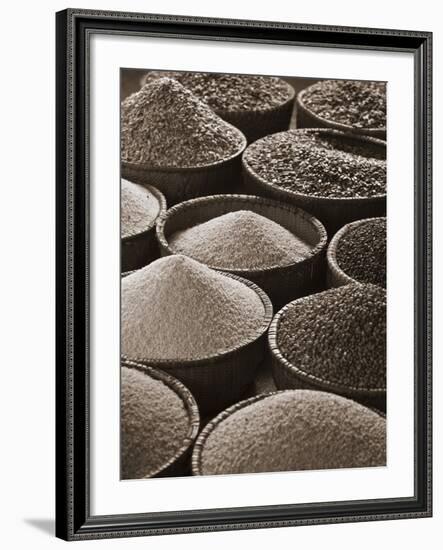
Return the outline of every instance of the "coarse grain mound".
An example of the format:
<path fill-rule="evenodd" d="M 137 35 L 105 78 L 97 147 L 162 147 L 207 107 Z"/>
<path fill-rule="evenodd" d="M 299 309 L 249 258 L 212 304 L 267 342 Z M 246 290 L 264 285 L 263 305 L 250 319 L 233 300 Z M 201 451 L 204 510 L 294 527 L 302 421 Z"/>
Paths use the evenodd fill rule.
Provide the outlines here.
<path fill-rule="evenodd" d="M 250 145 L 244 153 L 244 159 L 253 172 L 270 184 L 299 193 L 318 197 L 343 198 L 371 197 L 386 194 L 386 161 L 375 148 L 368 149 L 335 136 L 327 131 L 307 130 L 302 129 L 282 132 L 265 137 Z"/>
<path fill-rule="evenodd" d="M 161 77 L 167 77 L 175 79 L 187 88 L 201 100 L 208 104 L 212 109 L 219 112 L 264 111 L 285 103 L 291 97 L 292 89 L 285 81 L 277 77 L 246 75 L 237 75 L 206 73 L 174 72 L 152 71 L 145 76 L 145 82 L 150 82 Z"/>
<path fill-rule="evenodd" d="M 137 184 L 121 179 L 121 237 L 123 238 L 137 234 L 148 229 L 157 217 L 160 211 L 160 205 L 156 197 L 147 189 Z"/>
<path fill-rule="evenodd" d="M 349 388 L 370 389 L 382 389 L 386 387 L 386 291 L 378 286 L 366 284 L 352 284 L 315 294 L 292 302 L 282 314 L 277 327 L 277 345 L 283 357 L 300 370 L 325 381 Z"/>
<path fill-rule="evenodd" d="M 155 360 L 189 360 L 206 358 L 235 349 L 258 336 L 264 321 L 264 305 L 256 292 L 241 282 L 217 272 L 185 256 L 173 255 L 158 260 L 122 279 L 122 353 L 128 357 Z"/>
<path fill-rule="evenodd" d="M 263 216 L 248 210 L 240 210 L 222 215 L 200 224 L 174 233 L 170 239 L 170 245 L 174 251 L 187 255 L 210 266 L 222 269 L 236 269 L 241 270 L 269 268 L 289 265 L 303 260 L 310 256 L 312 248 L 301 239 L 277 223 Z"/>
<path fill-rule="evenodd" d="M 310 86 L 303 95 L 303 104 L 315 114 L 329 121 L 350 126 L 354 128 L 371 129 L 386 128 L 386 84 L 383 82 L 361 81 L 331 80 L 325 80 Z"/>
<path fill-rule="evenodd" d="M 330 393 L 304 390 L 289 390 L 270 395 L 238 410 L 215 427 L 206 440 L 202 451 L 201 466 L 202 475 L 288 471 L 382 466 L 386 464 L 386 420 L 371 410 L 355 402 Z"/>
<path fill-rule="evenodd" d="M 372 220 L 368 220 L 355 226 L 347 231 L 340 239 L 337 244 L 336 253 L 336 260 L 339 267 L 349 276 L 359 282 L 375 284 L 386 288 L 386 218 L 377 218 Z"/>
<path fill-rule="evenodd" d="M 145 477 L 155 473 L 179 452 L 183 445 L 189 429 L 189 417 L 182 400 L 174 391 L 161 381 L 154 378 L 134 368 L 121 367 L 121 474 L 123 479 L 136 479 Z"/>
<path fill-rule="evenodd" d="M 240 132 L 217 116 L 210 108 L 174 79 L 160 78 L 144 86 L 140 91 L 133 94 L 122 102 L 121 115 L 121 153 L 123 161 L 148 165 L 154 167 L 196 167 L 209 165 L 229 158 L 240 150 L 243 138 Z"/>

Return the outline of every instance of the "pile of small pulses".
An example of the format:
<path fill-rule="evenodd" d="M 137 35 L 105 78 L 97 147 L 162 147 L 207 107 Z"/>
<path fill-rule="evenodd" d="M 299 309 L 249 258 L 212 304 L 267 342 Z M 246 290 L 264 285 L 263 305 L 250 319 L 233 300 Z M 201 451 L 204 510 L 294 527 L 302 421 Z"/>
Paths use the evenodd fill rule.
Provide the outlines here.
<path fill-rule="evenodd" d="M 321 382 L 326 389 L 297 389 L 264 381 L 251 387 L 277 387 L 280 391 L 245 395 L 226 409 L 204 417 L 198 437 L 190 441 L 190 414 L 178 389 L 154 374 L 173 365 L 186 370 L 215 397 L 225 389 L 203 372 L 217 371 L 217 358 L 233 356 L 261 338 L 264 352 L 257 360 L 257 371 L 270 373 L 271 339 L 267 340 L 266 307 L 262 291 L 249 281 L 235 276 L 236 271 L 270 273 L 309 262 L 315 247 L 289 225 L 254 205 L 249 206 L 202 213 L 168 234 L 168 252 L 121 279 L 121 350 L 124 361 L 121 367 L 121 479 L 138 479 L 161 475 L 179 456 L 182 463 L 179 475 L 205 475 L 381 466 L 386 464 L 386 415 L 349 397 L 351 391 L 383 391 L 386 387 L 386 218 L 380 217 L 349 225 L 335 246 L 335 261 L 352 283 L 336 288 L 322 287 L 274 311 L 276 351 L 299 376 Z M 124 164 L 161 169 L 197 169 L 218 164 L 240 152 L 246 141 L 241 131 L 223 119 L 223 112 L 259 113 L 283 104 L 294 95 L 291 86 L 280 77 L 151 71 L 146 75 L 140 90 L 123 100 L 121 108 L 121 159 Z M 289 128 L 251 142 L 243 154 L 244 168 L 274 187 L 315 198 L 343 199 L 383 197 L 386 193 L 386 150 L 378 144 L 330 129 Z M 386 128 L 386 86 L 382 82 L 325 81 L 312 85 L 301 94 L 304 107 L 322 119 L 357 129 Z M 154 194 L 142 185 L 121 179 L 121 238 L 131 237 L 154 227 L 164 215 Z M 242 368 L 241 361 L 233 371 L 231 385 Z M 298 285 L 296 277 L 287 283 Z"/>

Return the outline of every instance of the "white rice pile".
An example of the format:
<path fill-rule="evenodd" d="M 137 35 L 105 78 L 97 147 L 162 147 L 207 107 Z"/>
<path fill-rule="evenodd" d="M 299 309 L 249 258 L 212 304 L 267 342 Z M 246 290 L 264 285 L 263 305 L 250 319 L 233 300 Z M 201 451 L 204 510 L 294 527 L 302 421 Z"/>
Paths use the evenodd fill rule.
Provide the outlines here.
<path fill-rule="evenodd" d="M 232 350 L 258 336 L 264 319 L 264 306 L 257 293 L 241 282 L 219 273 L 185 256 L 173 255 L 158 260 L 122 279 L 122 311 L 121 315 L 122 337 L 122 353 L 128 357 L 156 360 L 164 359 L 175 360 L 189 360 L 209 357 Z"/>
<path fill-rule="evenodd" d="M 121 367 L 121 474 L 123 479 L 135 479 L 145 477 L 153 474 L 177 454 L 182 447 L 189 428 L 189 417 L 182 400 L 174 391 L 161 381 L 156 379 L 134 368 Z"/>
<path fill-rule="evenodd" d="M 222 215 L 200 224 L 177 232 L 170 237 L 170 245 L 175 252 L 184 254 L 213 267 L 224 269 L 256 269 L 290 265 L 305 259 L 310 256 L 312 249 L 306 242 L 277 223 L 263 216 L 249 210 L 239 210 Z"/>
<path fill-rule="evenodd" d="M 207 438 L 202 451 L 201 471 L 203 475 L 344 468 L 381 466 L 386 464 L 386 421 L 382 416 L 355 402 L 330 393 L 305 390 L 288 390 L 264 398 L 239 410 L 220 423 Z"/>
<path fill-rule="evenodd" d="M 123 238 L 140 233 L 148 229 L 157 217 L 160 211 L 160 204 L 156 197 L 147 189 L 140 185 L 122 179 L 121 184 L 121 237 Z"/>

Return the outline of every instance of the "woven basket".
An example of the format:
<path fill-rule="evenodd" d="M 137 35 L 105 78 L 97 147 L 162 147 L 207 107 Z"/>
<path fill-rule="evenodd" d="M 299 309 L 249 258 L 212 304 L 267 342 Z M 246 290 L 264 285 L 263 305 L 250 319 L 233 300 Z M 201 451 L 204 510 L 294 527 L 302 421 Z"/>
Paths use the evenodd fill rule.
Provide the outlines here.
<path fill-rule="evenodd" d="M 252 281 L 265 291 L 277 309 L 292 299 L 314 292 L 324 287 L 325 269 L 325 255 L 327 236 L 325 229 L 317 219 L 304 211 L 291 205 L 260 197 L 244 195 L 215 195 L 184 202 L 169 209 L 157 225 L 157 235 L 162 255 L 168 255 L 176 253 L 169 244 L 169 238 L 175 232 L 204 222 L 227 213 L 240 210 L 250 210 L 275 222 L 305 240 L 313 247 L 311 255 L 305 260 L 285 266 L 249 270 L 239 269 L 226 269 L 219 265 L 209 267 L 243 277 Z"/>
<path fill-rule="evenodd" d="M 192 456 L 192 474 L 195 476 L 200 476 L 205 475 L 202 470 L 202 454 L 207 440 L 213 431 L 223 422 L 232 415 L 244 408 L 273 395 L 284 393 L 285 390 L 281 390 L 260 394 L 255 396 L 241 401 L 230 407 L 219 414 L 206 425 L 200 433 L 194 446 Z M 375 409 L 371 409 L 376 413 L 385 418 L 385 414 Z"/>
<path fill-rule="evenodd" d="M 187 475 L 190 473 L 190 461 L 191 449 L 199 431 L 200 425 L 200 418 L 198 408 L 194 398 L 187 388 L 177 380 L 163 371 L 133 361 L 123 360 L 122 366 L 136 369 L 165 384 L 179 396 L 184 405 L 189 417 L 189 426 L 188 431 L 181 447 L 177 453 L 172 457 L 160 468 L 152 472 L 147 473 L 143 478 L 160 477 L 165 477 Z"/>
<path fill-rule="evenodd" d="M 248 143 L 251 143 L 267 135 L 286 130 L 289 128 L 294 106 L 295 92 L 291 85 L 287 84 L 289 91 L 289 97 L 285 102 L 267 109 L 257 110 L 223 111 L 215 110 L 216 114 L 240 130 L 246 137 Z"/>
<path fill-rule="evenodd" d="M 386 388 L 358 388 L 331 382 L 309 373 L 304 372 L 284 357 L 279 348 L 277 342 L 278 325 L 281 317 L 292 304 L 288 304 L 274 316 L 268 332 L 268 342 L 271 355 L 271 362 L 273 375 L 277 388 L 282 389 L 309 389 L 330 392 L 352 399 L 366 406 L 386 412 Z"/>
<path fill-rule="evenodd" d="M 166 212 L 166 201 L 162 193 L 155 188 L 149 185 L 143 185 L 151 194 L 155 196 L 160 206 L 159 212 L 155 220 L 143 231 L 139 233 L 121 238 L 121 271 L 126 272 L 140 268 L 148 264 L 152 261 L 158 258 L 160 254 L 156 234 L 155 228 L 157 220 Z"/>
<path fill-rule="evenodd" d="M 341 198 L 321 197 L 303 194 L 278 186 L 274 183 L 269 182 L 254 172 L 247 162 L 247 149 L 243 157 L 243 173 L 244 183 L 248 192 L 267 197 L 278 199 L 300 207 L 311 213 L 323 223 L 330 237 L 345 224 L 359 219 L 386 215 L 386 194 L 370 197 L 348 198 Z M 311 131 L 319 131 L 329 135 L 338 136 L 345 140 L 358 142 L 360 144 L 366 144 L 370 147 L 379 149 L 384 153 L 386 149 L 386 143 L 381 140 L 369 137 L 346 134 L 335 130 L 316 129 Z"/>
<path fill-rule="evenodd" d="M 152 185 L 161 191 L 166 199 L 168 207 L 185 200 L 197 197 L 226 192 L 235 192 L 242 182 L 241 169 L 241 156 L 246 146 L 246 138 L 238 129 L 234 128 L 241 138 L 241 143 L 237 151 L 229 157 L 209 165 L 204 166 L 180 168 L 176 167 L 155 167 L 122 161 L 121 166 L 122 177 L 143 186 Z"/>
<path fill-rule="evenodd" d="M 272 319 L 273 312 L 272 305 L 267 295 L 258 287 L 254 283 L 231 274 L 219 272 L 222 274 L 243 283 L 256 292 L 264 305 L 264 314 L 263 321 L 255 336 L 250 340 L 230 351 L 205 358 L 192 360 L 152 360 L 148 358 L 122 357 L 123 360 L 131 360 L 160 369 L 177 378 L 191 391 L 197 402 L 201 414 L 216 413 L 239 400 L 254 378 L 256 371 L 266 352 L 266 332 Z"/>
<path fill-rule="evenodd" d="M 327 251 L 327 284 L 328 288 L 332 288 L 363 281 L 358 281 L 345 273 L 338 265 L 336 254 L 341 238 L 354 229 L 370 220 L 384 219 L 386 218 L 368 218 L 356 221 L 346 225 L 339 230 L 334 236 L 330 242 Z"/>
<path fill-rule="evenodd" d="M 304 102 L 304 95 L 311 89 L 308 87 L 298 93 L 295 102 L 297 128 L 326 128 L 344 131 L 354 133 L 360 135 L 386 140 L 386 127 L 380 128 L 356 128 L 352 126 L 329 120 L 317 115 L 306 106 Z"/>

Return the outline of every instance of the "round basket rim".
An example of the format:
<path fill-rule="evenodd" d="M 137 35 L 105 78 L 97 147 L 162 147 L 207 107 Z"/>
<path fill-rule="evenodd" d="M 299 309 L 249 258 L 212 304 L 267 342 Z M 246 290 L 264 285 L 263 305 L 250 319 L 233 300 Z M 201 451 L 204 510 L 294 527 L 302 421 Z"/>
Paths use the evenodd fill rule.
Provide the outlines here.
<path fill-rule="evenodd" d="M 121 353 L 122 360 L 127 361 L 131 361 L 163 369 L 164 368 L 185 369 L 189 367 L 202 367 L 228 360 L 252 344 L 256 342 L 266 334 L 272 320 L 273 312 L 272 302 L 266 293 L 257 285 L 249 280 L 230 273 L 218 270 L 214 270 L 220 274 L 238 281 L 244 284 L 254 291 L 261 301 L 264 309 L 263 318 L 261 323 L 253 337 L 232 349 L 214 354 L 207 357 L 200 357 L 196 359 L 153 359 L 130 356 Z"/>
<path fill-rule="evenodd" d="M 288 82 L 281 77 L 276 76 L 277 79 L 285 84 L 289 95 L 284 101 L 266 108 L 254 109 L 219 109 L 212 107 L 209 103 L 205 102 L 217 115 L 223 118 L 225 114 L 229 115 L 260 114 L 267 114 L 285 107 L 295 100 L 296 94 L 294 87 Z M 146 79 L 149 73 L 149 71 L 141 78 L 142 86 L 146 84 Z M 179 72 L 194 72 L 192 71 L 176 71 Z M 208 74 L 221 74 L 219 73 L 205 73 Z M 239 75 L 240 76 L 251 76 L 251 75 Z M 202 101 L 205 100 L 198 98 Z M 236 76 L 235 72 L 233 76 Z M 258 75 L 259 76 L 265 76 L 263 75 Z"/>
<path fill-rule="evenodd" d="M 386 394 L 386 388 L 365 388 L 352 386 L 330 381 L 310 373 L 305 372 L 292 363 L 284 356 L 279 347 L 277 341 L 278 326 L 282 317 L 295 303 L 299 304 L 308 300 L 313 295 L 302 297 L 292 301 L 287 304 L 276 313 L 270 325 L 268 332 L 268 345 L 273 358 L 283 370 L 300 379 L 305 382 L 314 386 L 320 390 L 345 395 L 351 395 L 357 397 L 369 397 L 382 396 Z M 321 292 L 327 292 L 332 289 L 329 289 Z M 362 283 L 353 283 L 359 285 Z"/>
<path fill-rule="evenodd" d="M 366 218 L 349 223 L 345 225 L 336 232 L 329 243 L 326 254 L 328 267 L 335 277 L 336 277 L 345 284 L 360 283 L 364 282 L 353 278 L 344 271 L 339 265 L 336 255 L 338 246 L 339 246 L 341 238 L 346 234 L 352 231 L 358 226 L 363 225 L 369 221 L 382 220 L 386 220 L 386 216 L 377 216 L 379 217 Z"/>
<path fill-rule="evenodd" d="M 308 108 L 304 102 L 304 98 L 305 94 L 309 92 L 312 87 L 319 83 L 315 83 L 303 89 L 298 93 L 296 97 L 297 107 L 301 107 L 303 109 L 316 121 L 329 126 L 333 129 L 339 130 L 352 133 L 358 133 L 360 132 L 371 135 L 374 134 L 386 133 L 386 125 L 381 127 L 373 128 L 359 128 L 349 125 L 335 121 L 332 121 L 314 113 L 310 108 Z"/>
<path fill-rule="evenodd" d="M 179 167 L 166 166 L 164 167 L 132 162 L 121 160 L 121 165 L 124 169 L 142 172 L 165 173 L 191 173 L 205 171 L 217 168 L 232 161 L 236 158 L 242 155 L 247 145 L 247 139 L 243 132 L 233 125 L 223 120 L 223 122 L 236 132 L 241 140 L 238 149 L 233 153 L 227 157 L 218 160 L 212 163 L 197 166 Z"/>
<path fill-rule="evenodd" d="M 326 128 L 302 128 L 300 129 L 291 129 L 266 136 L 257 140 L 249 145 L 243 154 L 242 159 L 242 166 L 249 176 L 263 188 L 269 190 L 285 198 L 300 199 L 304 199 L 313 202 L 326 202 L 339 204 L 360 203 L 365 203 L 373 201 L 378 201 L 386 199 L 387 193 L 369 196 L 359 197 L 338 197 L 311 195 L 285 188 L 270 182 L 255 172 L 249 164 L 247 157 L 250 148 L 258 145 L 261 140 L 269 138 L 271 136 L 276 136 L 284 133 L 303 132 L 305 133 L 318 132 L 325 134 L 329 133 L 335 136 L 344 136 L 346 139 L 366 142 L 381 147 L 386 147 L 386 141 L 370 136 L 360 135 L 348 132 L 347 133 L 339 130 Z"/>
<path fill-rule="evenodd" d="M 167 461 L 162 465 L 148 474 L 139 479 L 148 479 L 159 475 L 175 463 L 190 449 L 197 437 L 200 426 L 200 415 L 198 407 L 194 397 L 187 387 L 174 377 L 167 373 L 150 365 L 146 365 L 130 360 L 122 360 L 120 365 L 128 368 L 135 369 L 153 378 L 162 382 L 177 395 L 180 397 L 185 407 L 189 420 L 188 431 L 179 450 Z"/>
<path fill-rule="evenodd" d="M 154 229 L 156 225 L 158 220 L 163 216 L 167 209 L 167 204 L 166 199 L 162 192 L 155 187 L 151 185 L 147 184 L 138 184 L 131 181 L 126 178 L 121 178 L 133 184 L 137 185 L 146 189 L 155 196 L 159 204 L 159 210 L 156 217 L 150 222 L 146 228 L 141 231 L 127 235 L 121 238 L 122 245 L 135 240 L 141 238 Z"/>
<path fill-rule="evenodd" d="M 286 389 L 262 393 L 235 403 L 215 416 L 200 432 L 195 442 L 193 449 L 191 463 L 192 471 L 192 475 L 197 476 L 201 476 L 205 475 L 202 471 L 202 453 L 206 442 L 208 438 L 218 425 L 240 410 L 264 399 L 280 394 L 296 391 L 315 391 L 325 393 L 332 393 L 321 390 L 295 389 Z M 343 397 L 354 402 L 361 406 L 370 410 L 383 418 L 387 418 L 383 412 L 371 407 L 367 407 L 348 397 Z"/>
<path fill-rule="evenodd" d="M 248 279 L 248 275 L 258 275 L 290 269 L 301 266 L 315 258 L 326 249 L 328 237 L 327 232 L 323 224 L 314 216 L 303 209 L 294 205 L 281 202 L 277 200 L 253 195 L 239 194 L 220 194 L 196 198 L 181 202 L 167 210 L 165 214 L 159 221 L 156 228 L 157 238 L 161 247 L 171 255 L 178 254 L 171 246 L 165 234 L 165 225 L 172 217 L 189 209 L 197 209 L 211 203 L 235 202 L 246 203 L 250 202 L 267 207 L 272 207 L 287 211 L 308 221 L 315 230 L 319 238 L 319 242 L 311 249 L 308 257 L 297 262 L 293 262 L 289 264 L 269 266 L 258 268 L 233 268 L 223 267 L 202 262 L 208 267 L 221 272 L 234 274 Z"/>

